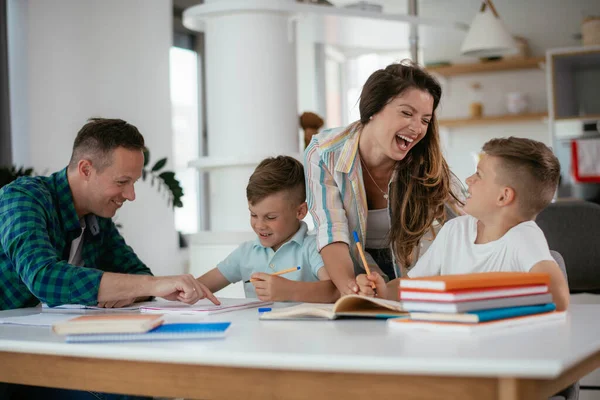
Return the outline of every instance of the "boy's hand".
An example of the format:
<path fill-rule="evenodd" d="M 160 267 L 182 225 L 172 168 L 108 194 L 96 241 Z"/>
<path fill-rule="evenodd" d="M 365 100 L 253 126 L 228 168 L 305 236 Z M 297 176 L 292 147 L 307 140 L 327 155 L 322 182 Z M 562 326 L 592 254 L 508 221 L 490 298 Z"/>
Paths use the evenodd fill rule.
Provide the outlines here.
<path fill-rule="evenodd" d="M 292 300 L 292 294 L 294 290 L 294 286 L 295 282 L 285 278 L 264 273 L 254 273 L 250 278 L 255 280 L 251 282 L 254 286 L 258 299 L 262 301 L 288 301 Z"/>
<path fill-rule="evenodd" d="M 372 283 L 374 283 L 377 291 L 377 297 L 383 298 L 387 298 L 387 287 L 385 282 L 383 278 L 376 272 L 372 272 L 368 277 L 366 274 L 361 274 L 357 276 L 356 281 L 359 287 L 359 294 L 367 296 L 374 297 L 375 295 L 374 291 L 372 287 Z"/>

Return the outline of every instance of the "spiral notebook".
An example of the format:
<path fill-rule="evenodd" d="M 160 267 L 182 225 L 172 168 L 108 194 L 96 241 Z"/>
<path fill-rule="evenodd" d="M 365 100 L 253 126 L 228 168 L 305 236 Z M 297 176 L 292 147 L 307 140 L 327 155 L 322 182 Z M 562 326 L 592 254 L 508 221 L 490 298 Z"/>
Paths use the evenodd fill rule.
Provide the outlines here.
<path fill-rule="evenodd" d="M 143 333 L 109 334 L 87 334 L 67 335 L 65 340 L 68 343 L 118 342 L 145 341 L 182 340 L 213 339 L 224 338 L 231 322 L 203 322 L 201 323 L 167 323 L 159 326 L 147 332 Z"/>

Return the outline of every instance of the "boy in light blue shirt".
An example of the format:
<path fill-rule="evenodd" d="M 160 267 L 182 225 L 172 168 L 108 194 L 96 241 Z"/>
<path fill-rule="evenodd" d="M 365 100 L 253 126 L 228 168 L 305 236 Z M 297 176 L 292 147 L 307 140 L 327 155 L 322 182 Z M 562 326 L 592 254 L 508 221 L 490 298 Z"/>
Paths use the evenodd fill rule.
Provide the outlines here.
<path fill-rule="evenodd" d="M 307 209 L 304 170 L 302 164 L 294 158 L 286 156 L 279 156 L 275 158 L 267 158 L 260 163 L 251 176 L 246 190 L 250 215 L 250 223 L 257 236 L 255 240 L 243 243 L 215 268 L 198 278 L 212 293 L 241 280 L 245 282 L 244 286 L 246 297 L 257 297 L 261 300 L 273 301 L 315 302 L 324 303 L 333 302 L 339 298 L 339 293 L 329 277 L 317 248 L 315 235 L 308 235 L 308 227 L 302 220 L 307 214 Z M 278 276 L 271 274 L 299 266 L 298 270 Z"/>

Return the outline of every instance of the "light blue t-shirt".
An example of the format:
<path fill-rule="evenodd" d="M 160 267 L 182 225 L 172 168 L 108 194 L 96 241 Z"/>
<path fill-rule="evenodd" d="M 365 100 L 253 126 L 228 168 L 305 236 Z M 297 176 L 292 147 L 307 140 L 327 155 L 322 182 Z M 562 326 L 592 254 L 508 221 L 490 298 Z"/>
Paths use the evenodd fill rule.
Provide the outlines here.
<path fill-rule="evenodd" d="M 262 246 L 258 238 L 252 241 L 245 242 L 236 249 L 224 260 L 217 265 L 218 269 L 230 283 L 249 280 L 252 274 L 258 272 L 269 273 L 269 274 L 297 266 L 301 266 L 300 270 L 285 274 L 281 276 L 290 280 L 311 282 L 318 281 L 318 272 L 324 265 L 322 258 L 318 251 L 315 235 L 309 235 L 306 223 L 302 222 L 300 228 L 289 241 L 285 243 L 275 252 L 272 248 Z M 244 288 L 246 297 L 251 298 L 257 297 L 252 283 L 245 283 Z"/>

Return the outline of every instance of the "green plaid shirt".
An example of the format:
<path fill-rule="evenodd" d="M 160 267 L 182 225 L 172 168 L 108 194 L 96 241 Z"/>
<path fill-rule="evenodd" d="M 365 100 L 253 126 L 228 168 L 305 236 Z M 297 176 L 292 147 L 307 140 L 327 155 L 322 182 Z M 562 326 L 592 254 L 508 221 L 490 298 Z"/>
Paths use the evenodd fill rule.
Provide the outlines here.
<path fill-rule="evenodd" d="M 0 310 L 34 306 L 41 301 L 51 306 L 70 304 L 96 305 L 102 271 L 111 272 L 152 275 L 150 271 L 124 241 L 111 219 L 88 215 L 82 251 L 83 268 L 68 264 L 71 242 L 81 234 L 81 227 L 75 208 L 65 169 L 46 177 L 23 177 L 0 189 Z"/>

